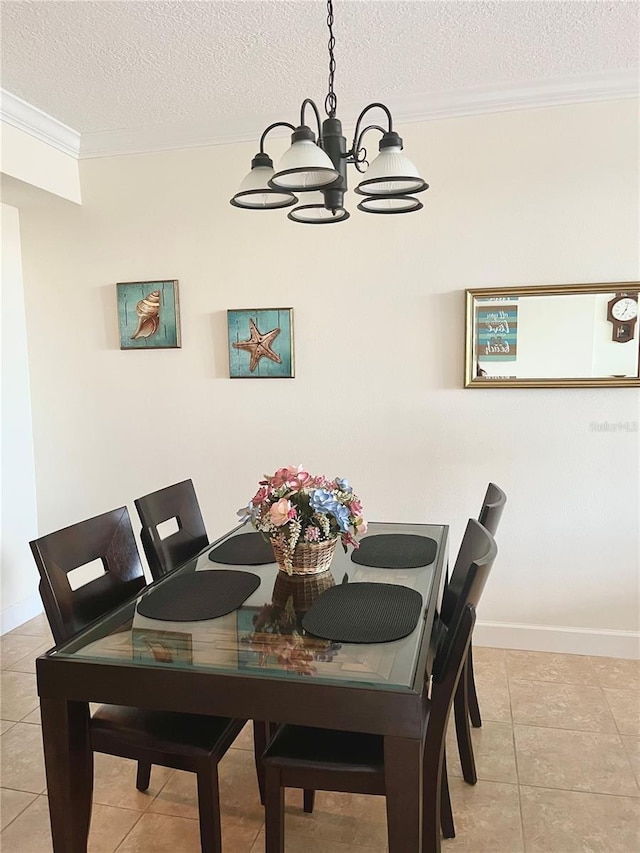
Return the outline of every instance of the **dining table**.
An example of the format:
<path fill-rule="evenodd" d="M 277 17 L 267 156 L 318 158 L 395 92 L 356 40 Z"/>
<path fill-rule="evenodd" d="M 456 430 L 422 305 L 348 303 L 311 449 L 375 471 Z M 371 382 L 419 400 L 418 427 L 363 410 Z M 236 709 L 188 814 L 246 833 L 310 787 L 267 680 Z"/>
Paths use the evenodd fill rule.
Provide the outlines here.
<path fill-rule="evenodd" d="M 52 837 L 54 853 L 86 853 L 92 803 L 93 763 L 89 730 L 89 703 L 112 704 L 152 710 L 212 715 L 376 734 L 383 737 L 389 853 L 420 853 L 422 845 L 422 762 L 423 724 L 436 643 L 438 617 L 448 565 L 448 525 L 440 524 L 370 522 L 366 536 L 411 536 L 432 539 L 433 552 L 428 564 L 415 567 L 362 565 L 338 545 L 329 572 L 303 578 L 286 575 L 275 562 L 259 565 L 233 565 L 214 562 L 211 552 L 248 532 L 242 524 L 213 542 L 196 557 L 143 589 L 136 597 L 93 623 L 73 638 L 38 657 L 36 665 Z M 391 584 L 414 589 L 423 598 L 418 621 L 407 636 L 387 642 L 339 642 L 312 635 L 301 626 L 301 617 L 328 589 L 344 583 Z M 259 585 L 239 607 L 225 615 L 192 621 L 153 618 L 138 611 L 147 598 L 192 573 L 212 570 L 249 572 L 259 578 Z"/>

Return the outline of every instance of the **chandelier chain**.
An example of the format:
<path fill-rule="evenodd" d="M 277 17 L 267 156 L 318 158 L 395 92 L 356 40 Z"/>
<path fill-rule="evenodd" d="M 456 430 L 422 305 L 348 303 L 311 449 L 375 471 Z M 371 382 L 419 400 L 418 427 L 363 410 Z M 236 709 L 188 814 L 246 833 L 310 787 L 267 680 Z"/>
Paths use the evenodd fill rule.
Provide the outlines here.
<path fill-rule="evenodd" d="M 335 38 L 333 32 L 333 26 L 334 20 L 332 0 L 328 0 L 327 5 L 327 24 L 329 31 L 328 52 L 329 50 L 329 64 L 328 93 L 325 100 L 325 111 L 330 118 L 334 118 L 337 110 L 337 97 L 334 91 L 334 79 L 336 66 L 334 54 L 335 42 Z"/>

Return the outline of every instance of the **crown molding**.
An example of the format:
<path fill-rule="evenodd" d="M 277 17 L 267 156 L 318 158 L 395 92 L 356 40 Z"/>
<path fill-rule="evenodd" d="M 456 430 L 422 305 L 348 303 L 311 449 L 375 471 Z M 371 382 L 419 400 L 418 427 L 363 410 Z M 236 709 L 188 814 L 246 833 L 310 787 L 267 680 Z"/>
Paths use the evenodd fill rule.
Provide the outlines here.
<path fill-rule="evenodd" d="M 85 159 L 156 152 L 244 142 L 257 142 L 263 129 L 271 123 L 283 119 L 282 115 L 267 115 L 225 120 L 213 120 L 191 125 L 166 125 L 158 127 L 81 134 L 6 91 L 1 89 L 0 119 L 79 159 Z M 637 70 L 623 70 L 545 80 L 478 87 L 464 90 L 389 98 L 387 102 L 393 112 L 395 125 L 525 109 L 540 108 L 589 102 L 637 98 L 640 92 L 640 83 Z M 354 121 L 361 107 L 346 105 L 341 112 L 352 115 Z M 286 131 L 275 130 L 273 136 L 287 136 Z M 349 122 L 344 120 L 345 127 L 350 128 Z"/>
<path fill-rule="evenodd" d="M 66 154 L 78 159 L 80 152 L 81 134 L 41 110 L 26 102 L 4 89 L 0 89 L 0 120 L 18 129 L 26 132 L 35 138 Z"/>
<path fill-rule="evenodd" d="M 394 114 L 394 125 L 408 123 L 534 108 L 538 108 L 596 101 L 614 100 L 638 97 L 640 91 L 638 74 L 634 71 L 615 71 L 549 80 L 479 87 L 465 90 L 398 97 L 387 101 Z M 258 116 L 244 119 L 220 120 L 189 127 L 166 127 L 135 130 L 82 134 L 80 159 L 156 152 L 176 149 L 245 142 L 257 142 L 264 128 L 273 122 L 284 119 L 282 114 Z M 351 114 L 353 123 L 361 107 L 348 105 L 341 109 L 342 115 Z M 273 136 L 286 136 L 288 132 L 275 130 Z M 349 122 L 343 118 L 344 126 L 349 129 Z"/>
<path fill-rule="evenodd" d="M 636 98 L 640 95 L 640 77 L 638 71 L 626 70 L 525 82 L 514 84 L 501 84 L 470 89 L 425 95 L 421 105 L 414 96 L 398 99 L 396 110 L 398 121 L 411 122 L 485 114 L 524 109 L 541 108 L 581 103 Z"/>

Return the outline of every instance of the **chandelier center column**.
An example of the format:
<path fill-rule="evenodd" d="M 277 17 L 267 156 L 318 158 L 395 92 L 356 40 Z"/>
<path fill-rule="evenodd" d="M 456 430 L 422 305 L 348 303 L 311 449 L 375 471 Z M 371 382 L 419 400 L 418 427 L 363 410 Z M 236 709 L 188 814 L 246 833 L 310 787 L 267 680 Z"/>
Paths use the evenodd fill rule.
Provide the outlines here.
<path fill-rule="evenodd" d="M 323 121 L 322 130 L 322 147 L 329 157 L 340 176 L 332 185 L 323 190 L 326 208 L 334 210 L 344 207 L 344 195 L 347 189 L 347 162 L 346 158 L 347 142 L 343 134 L 341 121 L 333 116 Z"/>

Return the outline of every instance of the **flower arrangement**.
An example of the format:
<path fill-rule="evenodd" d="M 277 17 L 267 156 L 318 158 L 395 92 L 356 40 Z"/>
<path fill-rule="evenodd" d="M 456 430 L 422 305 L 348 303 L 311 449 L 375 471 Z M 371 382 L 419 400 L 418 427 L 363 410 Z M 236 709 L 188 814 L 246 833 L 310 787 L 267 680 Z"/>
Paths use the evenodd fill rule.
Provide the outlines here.
<path fill-rule="evenodd" d="M 313 476 L 298 465 L 278 469 L 272 476 L 267 476 L 259 482 L 259 489 L 247 506 L 238 512 L 240 516 L 249 518 L 257 530 L 268 536 L 283 552 L 286 570 L 291 571 L 293 556 L 297 544 L 318 544 L 340 538 L 346 553 L 347 546 L 358 547 L 356 536 L 366 534 L 367 524 L 362 515 L 362 505 L 347 479 L 337 478 L 330 480 L 323 475 Z"/>

